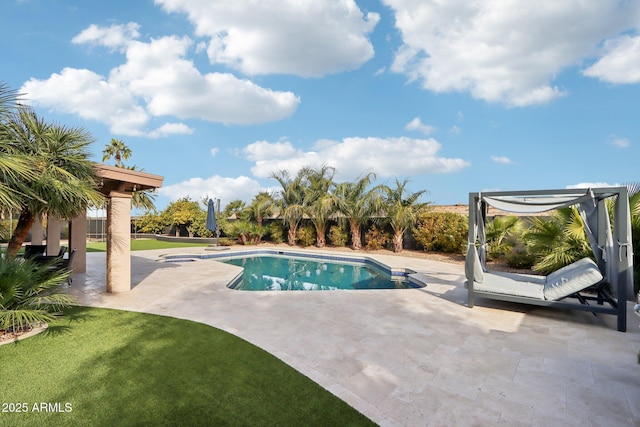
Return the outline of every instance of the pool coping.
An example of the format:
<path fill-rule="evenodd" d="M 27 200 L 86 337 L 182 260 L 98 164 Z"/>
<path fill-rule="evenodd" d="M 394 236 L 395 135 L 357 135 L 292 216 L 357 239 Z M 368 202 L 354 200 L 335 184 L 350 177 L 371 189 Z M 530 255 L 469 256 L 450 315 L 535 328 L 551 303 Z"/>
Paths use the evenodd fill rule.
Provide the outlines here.
<path fill-rule="evenodd" d="M 309 253 L 297 250 L 281 249 L 252 248 L 230 251 L 211 253 L 207 253 L 163 254 L 159 255 L 159 262 L 188 262 L 207 259 L 218 260 L 224 259 L 224 260 L 257 255 L 274 255 L 289 256 L 298 258 L 319 259 L 363 264 L 375 267 L 390 275 L 391 279 L 400 279 L 407 280 L 417 286 L 422 288 L 427 286 L 426 276 L 419 274 L 414 270 L 409 268 L 396 267 L 392 267 L 380 261 L 370 257 L 362 255 L 355 256 L 349 255 L 337 255 L 332 253 L 322 252 Z M 227 286 L 233 289 L 233 284 L 243 275 L 241 271 Z"/>

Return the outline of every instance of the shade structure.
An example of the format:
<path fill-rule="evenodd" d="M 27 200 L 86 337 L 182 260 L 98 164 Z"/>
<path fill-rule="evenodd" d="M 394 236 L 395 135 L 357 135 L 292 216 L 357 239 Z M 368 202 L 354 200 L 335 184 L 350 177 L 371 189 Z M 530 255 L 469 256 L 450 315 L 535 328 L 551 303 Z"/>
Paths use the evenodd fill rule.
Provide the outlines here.
<path fill-rule="evenodd" d="M 213 200 L 209 199 L 208 203 L 206 223 L 206 228 L 215 234 L 217 229 L 216 219 L 215 214 L 215 204 Z"/>

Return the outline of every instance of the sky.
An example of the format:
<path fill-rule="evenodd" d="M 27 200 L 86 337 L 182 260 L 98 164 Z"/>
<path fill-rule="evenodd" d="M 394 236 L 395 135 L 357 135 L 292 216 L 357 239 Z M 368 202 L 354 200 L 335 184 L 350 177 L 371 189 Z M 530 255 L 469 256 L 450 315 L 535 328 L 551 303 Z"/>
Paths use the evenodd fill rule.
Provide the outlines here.
<path fill-rule="evenodd" d="M 113 138 L 123 140 L 133 153 L 125 163 L 165 177 L 155 202 L 159 211 L 178 198 L 220 198 L 222 206 L 235 198 L 250 202 L 256 193 L 280 188 L 271 175 L 283 169 L 293 175 L 302 167 L 334 166 L 336 182 L 351 181 L 373 171 L 379 184 L 408 179 L 409 191 L 428 191 L 422 200 L 436 205 L 467 204 L 469 192 L 544 189 L 618 185 L 640 181 L 640 0 L 603 1 L 437 0 L 137 0 L 0 0 L 0 81 L 22 93 L 23 103 L 31 105 L 44 120 L 88 129 L 96 140 L 91 147 L 93 161 L 102 162 L 102 149 Z"/>

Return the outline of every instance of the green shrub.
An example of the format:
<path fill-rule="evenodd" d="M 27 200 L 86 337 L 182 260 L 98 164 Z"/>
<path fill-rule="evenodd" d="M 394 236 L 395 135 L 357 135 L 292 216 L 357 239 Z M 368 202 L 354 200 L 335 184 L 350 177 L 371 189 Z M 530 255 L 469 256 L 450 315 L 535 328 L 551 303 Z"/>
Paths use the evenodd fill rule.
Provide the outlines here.
<path fill-rule="evenodd" d="M 271 222 L 267 228 L 270 239 L 273 243 L 280 243 L 284 242 L 284 236 L 285 230 L 281 222 Z"/>
<path fill-rule="evenodd" d="M 315 243 L 316 239 L 316 232 L 314 227 L 310 225 L 304 225 L 299 228 L 297 234 L 298 239 L 299 243 L 305 247 L 311 246 Z"/>
<path fill-rule="evenodd" d="M 418 216 L 415 228 L 413 230 L 416 241 L 425 251 L 436 251 L 448 253 L 464 253 L 466 247 L 468 234 L 468 220 L 465 216 L 449 212 L 440 212 L 422 211 Z"/>
<path fill-rule="evenodd" d="M 508 266 L 513 268 L 524 269 L 531 269 L 536 261 L 536 257 L 534 254 L 530 253 L 524 248 L 519 248 L 517 247 L 512 249 L 510 253 L 506 255 L 505 259 Z"/>
<path fill-rule="evenodd" d="M 379 228 L 375 224 L 365 233 L 365 246 L 367 250 L 378 250 L 384 248 L 390 240 L 390 234 Z"/>
<path fill-rule="evenodd" d="M 342 247 L 346 246 L 348 239 L 349 235 L 347 231 L 343 227 L 336 225 L 330 226 L 329 237 L 328 235 L 329 240 L 332 245 Z"/>

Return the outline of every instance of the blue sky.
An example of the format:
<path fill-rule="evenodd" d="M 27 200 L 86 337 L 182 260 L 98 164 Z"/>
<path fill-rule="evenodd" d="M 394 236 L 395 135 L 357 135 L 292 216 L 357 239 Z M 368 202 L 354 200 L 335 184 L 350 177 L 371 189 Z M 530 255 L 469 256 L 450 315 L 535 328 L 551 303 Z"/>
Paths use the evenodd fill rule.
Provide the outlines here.
<path fill-rule="evenodd" d="M 84 127 L 96 137 L 93 160 L 101 161 L 101 152 L 112 137 L 122 139 L 134 152 L 128 163 L 165 177 L 156 202 L 160 209 L 179 197 L 219 197 L 223 205 L 237 197 L 248 202 L 258 191 L 278 189 L 270 174 L 284 168 L 294 174 L 301 166 L 335 166 L 337 181 L 352 180 L 368 172 L 375 172 L 379 183 L 408 178 L 410 191 L 428 190 L 425 200 L 437 204 L 466 203 L 470 191 L 562 188 L 580 185 L 614 185 L 637 181 L 640 137 L 640 0 L 583 2 L 578 0 L 500 1 L 371 0 L 367 1 L 247 0 L 228 1 L 172 0 L 117 1 L 71 0 L 3 0 L 0 33 L 3 65 L 0 80 L 19 91 L 45 120 Z"/>

